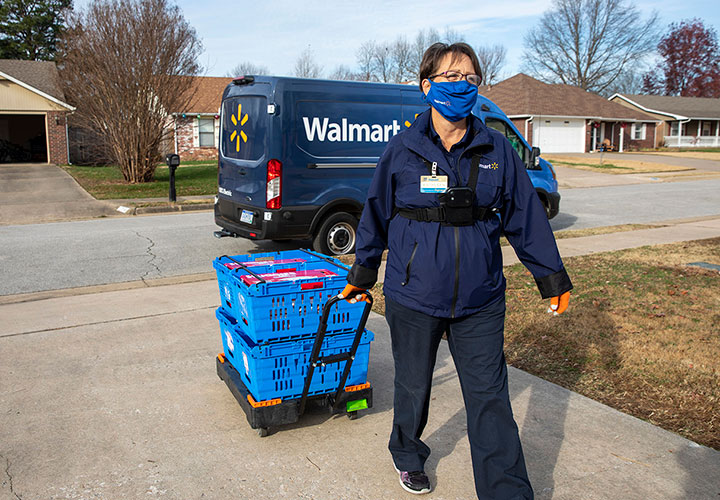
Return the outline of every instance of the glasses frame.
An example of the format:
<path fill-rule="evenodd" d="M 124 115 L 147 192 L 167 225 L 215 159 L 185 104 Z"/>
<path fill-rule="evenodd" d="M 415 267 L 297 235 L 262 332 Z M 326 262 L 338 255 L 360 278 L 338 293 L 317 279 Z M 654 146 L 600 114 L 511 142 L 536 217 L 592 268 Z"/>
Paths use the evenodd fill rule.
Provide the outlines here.
<path fill-rule="evenodd" d="M 481 76 L 474 73 L 470 73 L 466 74 L 456 70 L 448 70 L 446 71 L 429 76 L 428 79 L 432 79 L 440 76 L 444 77 L 449 80 L 446 73 L 456 73 L 462 76 L 460 79 L 455 81 L 462 81 L 463 78 L 469 83 L 474 86 L 479 87 L 481 83 Z M 467 76 L 474 76 L 478 78 L 478 82 L 476 85 L 468 80 Z"/>

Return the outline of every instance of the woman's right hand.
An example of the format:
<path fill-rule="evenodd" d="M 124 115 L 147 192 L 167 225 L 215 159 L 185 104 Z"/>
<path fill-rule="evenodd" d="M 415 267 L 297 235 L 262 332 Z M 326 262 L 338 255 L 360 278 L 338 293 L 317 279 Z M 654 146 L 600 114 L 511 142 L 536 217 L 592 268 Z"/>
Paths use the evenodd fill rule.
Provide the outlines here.
<path fill-rule="evenodd" d="M 352 304 L 362 301 L 366 301 L 368 296 L 364 293 L 368 290 L 348 284 L 347 284 L 345 288 L 337 297 L 344 299 Z"/>

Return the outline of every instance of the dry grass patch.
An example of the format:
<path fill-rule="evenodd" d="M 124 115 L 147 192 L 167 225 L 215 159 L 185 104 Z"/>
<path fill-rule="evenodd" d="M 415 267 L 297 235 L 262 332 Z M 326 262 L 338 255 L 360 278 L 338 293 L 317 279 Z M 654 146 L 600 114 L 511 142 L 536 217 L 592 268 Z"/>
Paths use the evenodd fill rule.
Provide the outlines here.
<path fill-rule="evenodd" d="M 544 155 L 543 157 L 551 163 L 570 167 L 583 170 L 596 171 L 601 171 L 605 173 L 618 174 L 671 172 L 693 170 L 693 167 L 689 167 L 642 161 L 613 158 L 604 158 L 601 153 L 596 157 L 583 157 Z"/>
<path fill-rule="evenodd" d="M 565 259 L 575 286 L 568 314 L 553 318 L 544 312 L 544 306 L 538 299 L 534 281 L 520 264 L 507 268 L 508 288 L 508 312 L 506 328 L 506 351 L 508 362 L 517 367 L 708 446 L 720 449 L 720 389 L 717 383 L 720 366 L 720 273 L 686 266 L 688 262 L 701 261 L 720 264 L 720 238 L 701 241 L 644 248 Z"/>
<path fill-rule="evenodd" d="M 720 274 L 716 271 L 686 266 L 692 262 L 705 262 L 720 265 L 720 238 L 648 247 L 569 258 L 565 262 L 575 285 L 568 313 L 554 318 L 545 312 L 547 301 L 540 300 L 534 280 L 521 264 L 504 268 L 508 283 L 506 333 L 506 355 L 509 363 L 538 376 L 705 445 L 720 449 Z M 375 312 L 385 314 L 381 283 L 372 288 Z M 350 264 L 355 256 L 345 256 L 342 260 Z"/>
<path fill-rule="evenodd" d="M 654 152 L 646 152 L 641 154 L 649 154 L 666 156 L 684 158 L 690 158 L 707 160 L 716 161 L 720 161 L 720 152 L 698 152 L 694 151 L 680 152 Z"/>

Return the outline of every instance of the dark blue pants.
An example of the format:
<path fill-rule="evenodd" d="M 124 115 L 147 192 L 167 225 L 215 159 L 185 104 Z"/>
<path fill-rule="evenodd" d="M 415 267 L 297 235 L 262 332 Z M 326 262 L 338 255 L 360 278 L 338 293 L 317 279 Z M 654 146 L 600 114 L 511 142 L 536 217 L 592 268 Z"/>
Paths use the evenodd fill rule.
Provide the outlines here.
<path fill-rule="evenodd" d="M 437 318 L 409 309 L 386 297 L 386 318 L 390 327 L 395 368 L 394 418 L 389 447 L 397 469 L 408 471 L 423 470 L 431 449 L 419 439 L 427 422 L 433 372 L 437 351 L 443 332 L 447 331 L 449 346 L 458 374 L 466 407 L 467 425 L 477 496 L 482 500 L 533 499 L 533 493 L 528 478 L 517 428 L 512 413 L 508 392 L 507 369 L 503 350 L 505 306 L 504 298 L 492 303 L 480 312 L 460 318 Z"/>

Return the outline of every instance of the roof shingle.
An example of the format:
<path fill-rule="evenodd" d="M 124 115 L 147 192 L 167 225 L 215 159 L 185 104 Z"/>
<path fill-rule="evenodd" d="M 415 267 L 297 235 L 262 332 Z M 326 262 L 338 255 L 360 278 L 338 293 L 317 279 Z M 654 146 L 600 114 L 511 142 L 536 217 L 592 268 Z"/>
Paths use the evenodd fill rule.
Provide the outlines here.
<path fill-rule="evenodd" d="M 548 84 L 535 79 L 527 75 L 520 73 L 495 85 L 480 89 L 480 93 L 494 102 L 508 115 L 556 116 L 598 118 L 609 120 L 645 120 L 650 121 L 655 119 L 643 112 L 631 109 L 608 100 L 600 96 L 577 87 L 563 84 Z"/>
<path fill-rule="evenodd" d="M 54 62 L 46 61 L 33 61 L 4 59 L 0 59 L 0 71 L 60 101 L 65 102 L 65 97 L 61 87 L 57 68 Z"/>
<path fill-rule="evenodd" d="M 223 93 L 227 85 L 233 80 L 227 77 L 198 77 L 192 77 L 194 84 L 194 88 L 192 89 L 195 93 L 187 109 L 181 110 L 173 110 L 173 112 L 179 113 L 218 114 L 220 107 Z"/>
<path fill-rule="evenodd" d="M 647 109 L 662 112 L 683 116 L 687 118 L 711 118 L 716 119 L 720 118 L 720 98 L 706 98 L 692 97 L 670 96 L 644 95 L 618 94 Z"/>

